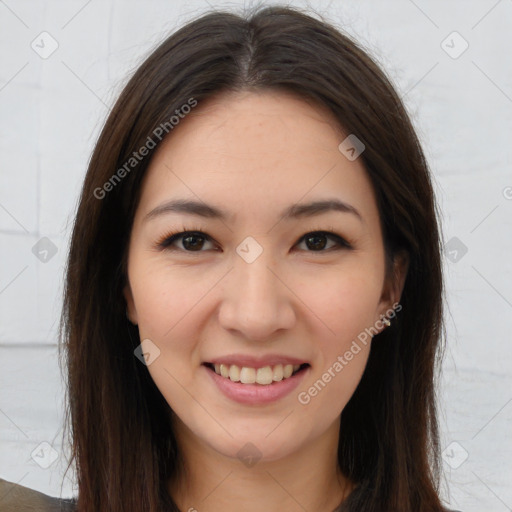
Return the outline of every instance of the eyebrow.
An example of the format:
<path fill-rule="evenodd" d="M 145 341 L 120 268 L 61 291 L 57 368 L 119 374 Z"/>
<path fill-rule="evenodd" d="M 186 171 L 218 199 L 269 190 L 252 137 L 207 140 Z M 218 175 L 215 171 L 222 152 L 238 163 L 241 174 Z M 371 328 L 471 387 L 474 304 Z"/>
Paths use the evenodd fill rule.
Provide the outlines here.
<path fill-rule="evenodd" d="M 143 223 L 165 214 L 174 213 L 182 213 L 226 221 L 230 215 L 226 212 L 214 206 L 199 201 L 180 199 L 165 202 L 152 210 L 144 217 Z M 288 207 L 281 213 L 279 220 L 295 219 L 320 215 L 332 211 L 354 214 L 361 222 L 364 222 L 362 216 L 356 208 L 349 204 L 337 199 L 326 199 L 300 204 L 295 204 Z"/>

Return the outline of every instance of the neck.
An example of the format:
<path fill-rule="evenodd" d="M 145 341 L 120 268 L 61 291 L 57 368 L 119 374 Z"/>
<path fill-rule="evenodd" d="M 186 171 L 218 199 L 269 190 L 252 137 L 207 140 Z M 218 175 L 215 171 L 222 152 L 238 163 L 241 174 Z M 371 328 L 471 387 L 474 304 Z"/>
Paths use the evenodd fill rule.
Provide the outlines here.
<path fill-rule="evenodd" d="M 247 512 L 259 512 L 263 510 L 270 512 L 294 511 L 329 512 L 334 511 L 346 498 L 353 488 L 353 484 L 344 477 L 338 469 L 337 451 L 339 419 L 319 438 L 282 458 L 270 461 L 263 458 L 252 464 L 245 464 L 237 458 L 225 456 L 200 440 L 180 422 L 177 422 L 175 431 L 183 460 L 184 472 L 180 475 L 176 475 L 169 483 L 169 493 L 182 512 L 233 512 L 243 510 Z"/>

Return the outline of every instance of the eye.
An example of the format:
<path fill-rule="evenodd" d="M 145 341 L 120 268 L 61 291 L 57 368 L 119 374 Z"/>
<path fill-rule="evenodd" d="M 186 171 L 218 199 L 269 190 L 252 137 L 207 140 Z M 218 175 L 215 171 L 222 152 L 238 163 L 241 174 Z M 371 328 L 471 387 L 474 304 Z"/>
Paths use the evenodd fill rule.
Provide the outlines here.
<path fill-rule="evenodd" d="M 171 251 L 180 250 L 186 252 L 203 252 L 206 243 L 214 244 L 210 236 L 198 230 L 193 231 L 183 231 L 167 234 L 160 239 L 156 244 L 156 248 Z M 339 235 L 332 231 L 321 230 L 310 232 L 302 236 L 295 245 L 299 245 L 304 241 L 306 248 L 306 252 L 325 252 L 333 250 L 346 249 L 352 249 L 352 245 Z M 328 248 L 326 240 L 330 240 L 334 243 Z M 182 247 L 176 247 L 176 242 L 181 242 Z"/>
<path fill-rule="evenodd" d="M 167 234 L 157 243 L 157 247 L 161 249 L 172 250 L 184 250 L 172 246 L 178 241 L 182 240 L 182 247 L 184 248 L 185 252 L 200 252 L 204 245 L 205 240 L 212 242 L 209 236 L 199 231 L 182 231 L 182 232 Z"/>
<path fill-rule="evenodd" d="M 304 242 L 306 246 L 313 250 L 307 252 L 326 252 L 332 249 L 336 250 L 339 249 L 351 249 L 352 247 L 346 240 L 339 235 L 331 231 L 321 230 L 323 231 L 315 231 L 308 233 L 301 238 L 299 242 Z M 326 248 L 327 243 L 325 241 L 329 239 L 334 242 L 334 245 Z"/>

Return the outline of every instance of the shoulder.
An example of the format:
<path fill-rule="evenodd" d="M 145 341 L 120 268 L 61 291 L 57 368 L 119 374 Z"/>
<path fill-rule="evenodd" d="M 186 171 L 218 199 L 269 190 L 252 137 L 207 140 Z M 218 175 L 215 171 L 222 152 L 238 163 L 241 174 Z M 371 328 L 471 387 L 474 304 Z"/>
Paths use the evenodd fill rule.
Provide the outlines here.
<path fill-rule="evenodd" d="M 0 511 L 6 512 L 76 512 L 76 499 L 63 499 L 52 497 L 34 490 L 0 478 Z"/>

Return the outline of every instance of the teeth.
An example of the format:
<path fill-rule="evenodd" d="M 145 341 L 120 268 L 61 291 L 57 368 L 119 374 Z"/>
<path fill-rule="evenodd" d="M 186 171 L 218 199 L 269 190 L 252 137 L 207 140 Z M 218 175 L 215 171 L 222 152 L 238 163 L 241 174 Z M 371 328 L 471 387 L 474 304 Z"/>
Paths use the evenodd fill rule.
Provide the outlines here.
<path fill-rule="evenodd" d="M 283 365 L 279 364 L 275 366 L 274 365 L 273 374 L 273 380 L 276 381 L 281 381 L 283 378 Z"/>
<path fill-rule="evenodd" d="M 221 364 L 220 367 L 220 373 L 222 377 L 228 378 L 229 376 L 229 367 L 223 364 Z"/>
<path fill-rule="evenodd" d="M 273 381 L 273 372 L 271 366 L 267 366 L 263 368 L 259 368 L 256 373 L 256 379 L 255 379 L 258 384 L 262 384 L 267 385 L 272 383 Z"/>
<path fill-rule="evenodd" d="M 255 383 L 256 381 L 256 370 L 253 368 L 242 367 L 240 371 L 240 382 L 247 384 Z"/>
<path fill-rule="evenodd" d="M 232 381 L 237 382 L 241 380 L 241 373 L 239 367 L 235 365 L 231 365 L 229 371 L 229 377 Z"/>
<path fill-rule="evenodd" d="M 300 368 L 300 365 L 293 365 L 289 364 L 285 365 L 279 364 L 272 367 L 266 366 L 261 368 L 239 367 L 236 365 L 214 364 L 214 368 L 215 372 L 225 378 L 229 378 L 232 382 L 240 382 L 244 384 L 251 384 L 255 383 L 263 385 L 268 385 L 274 382 L 278 382 L 289 377 Z"/>

